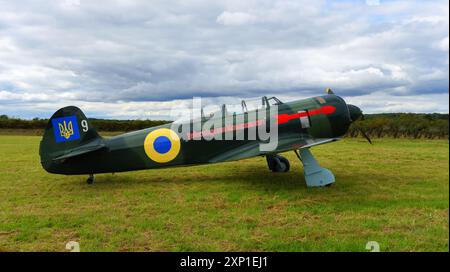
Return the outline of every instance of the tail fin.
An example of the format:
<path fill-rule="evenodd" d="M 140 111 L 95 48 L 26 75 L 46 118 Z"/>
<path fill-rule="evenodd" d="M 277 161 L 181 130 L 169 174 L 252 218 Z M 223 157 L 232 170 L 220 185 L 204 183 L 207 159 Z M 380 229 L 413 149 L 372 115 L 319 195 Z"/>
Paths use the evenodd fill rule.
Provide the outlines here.
<path fill-rule="evenodd" d="M 47 171 L 52 172 L 51 169 L 52 162 L 69 158 L 97 150 L 106 146 L 105 145 L 103 139 L 97 132 L 90 122 L 80 109 L 74 106 L 68 106 L 57 111 L 50 119 L 45 129 L 43 137 L 40 146 L 40 152 L 41 162 L 43 166 Z"/>

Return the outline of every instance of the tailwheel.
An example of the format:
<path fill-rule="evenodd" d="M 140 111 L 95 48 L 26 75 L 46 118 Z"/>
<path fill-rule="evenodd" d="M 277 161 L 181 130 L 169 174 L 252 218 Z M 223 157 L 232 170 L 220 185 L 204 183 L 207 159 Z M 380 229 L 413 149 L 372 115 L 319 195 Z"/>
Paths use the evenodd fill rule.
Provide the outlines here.
<path fill-rule="evenodd" d="M 87 180 L 88 185 L 89 184 L 93 184 L 95 180 L 95 178 L 93 174 L 89 175 L 89 176 Z"/>
<path fill-rule="evenodd" d="M 290 168 L 290 165 L 289 160 L 282 156 L 278 155 L 267 155 L 266 158 L 268 166 L 269 169 L 273 172 L 288 172 Z"/>

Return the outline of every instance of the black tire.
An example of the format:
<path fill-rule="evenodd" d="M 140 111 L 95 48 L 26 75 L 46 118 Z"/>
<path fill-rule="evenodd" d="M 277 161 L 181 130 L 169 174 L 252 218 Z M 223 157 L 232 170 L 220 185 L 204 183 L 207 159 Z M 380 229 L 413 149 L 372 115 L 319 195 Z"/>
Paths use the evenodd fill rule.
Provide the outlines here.
<path fill-rule="evenodd" d="M 268 166 L 269 169 L 273 172 L 288 172 L 290 168 L 290 164 L 288 160 L 284 157 L 277 155 L 267 155 L 266 158 Z"/>
<path fill-rule="evenodd" d="M 289 160 L 284 157 L 280 156 L 276 156 L 275 161 L 276 161 L 275 170 L 274 172 L 288 172 L 290 169 L 290 165 Z"/>
<path fill-rule="evenodd" d="M 86 184 L 90 184 L 90 185 L 94 183 L 94 178 L 93 177 L 89 177 L 86 182 L 88 183 Z"/>

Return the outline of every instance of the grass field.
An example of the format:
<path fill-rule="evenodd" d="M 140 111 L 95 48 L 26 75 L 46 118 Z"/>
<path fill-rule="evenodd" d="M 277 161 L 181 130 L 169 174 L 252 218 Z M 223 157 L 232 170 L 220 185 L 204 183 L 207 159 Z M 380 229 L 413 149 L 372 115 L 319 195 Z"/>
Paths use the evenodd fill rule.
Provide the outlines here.
<path fill-rule="evenodd" d="M 337 181 L 332 187 L 310 189 L 305 187 L 301 166 L 294 154 L 285 154 L 291 161 L 291 172 L 274 174 L 267 170 L 264 157 L 235 162 L 202 166 L 98 175 L 95 185 L 86 185 L 84 176 L 64 176 L 47 174 L 40 166 L 38 152 L 39 136 L 0 136 L 0 251 L 65 251 L 66 242 L 78 241 L 82 251 L 364 251 L 367 241 L 378 241 L 382 251 L 449 251 L 449 146 L 447 140 L 375 140 L 373 147 L 360 139 L 349 139 L 311 149 L 322 165 L 334 171 Z"/>

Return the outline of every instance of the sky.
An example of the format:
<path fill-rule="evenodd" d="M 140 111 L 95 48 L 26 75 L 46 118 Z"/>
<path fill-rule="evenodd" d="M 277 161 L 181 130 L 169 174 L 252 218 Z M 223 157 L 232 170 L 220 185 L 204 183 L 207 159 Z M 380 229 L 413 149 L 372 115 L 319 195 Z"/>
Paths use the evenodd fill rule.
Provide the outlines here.
<path fill-rule="evenodd" d="M 173 108 L 190 105 L 192 97 L 202 97 L 204 103 L 228 103 L 235 100 L 273 95 L 286 101 L 324 94 L 327 86 L 347 101 L 361 107 L 365 113 L 396 112 L 449 112 L 449 1 L 395 1 L 373 0 L 352 1 L 252 0 L 223 1 L 193 0 L 172 1 L 164 0 L 96 0 L 12 1 L 0 0 L 0 114 L 24 118 L 48 118 L 60 107 L 74 105 L 80 107 L 88 117 L 126 119 L 170 119 Z"/>

